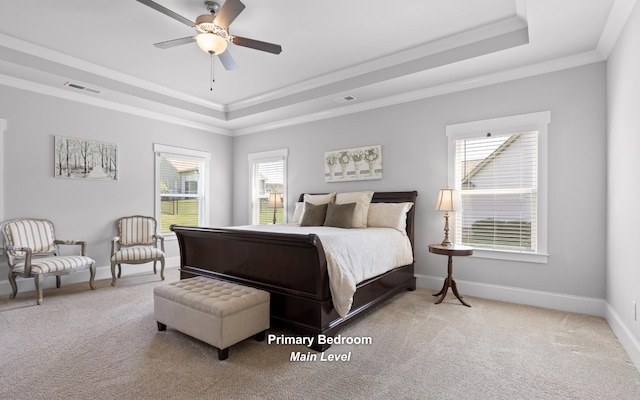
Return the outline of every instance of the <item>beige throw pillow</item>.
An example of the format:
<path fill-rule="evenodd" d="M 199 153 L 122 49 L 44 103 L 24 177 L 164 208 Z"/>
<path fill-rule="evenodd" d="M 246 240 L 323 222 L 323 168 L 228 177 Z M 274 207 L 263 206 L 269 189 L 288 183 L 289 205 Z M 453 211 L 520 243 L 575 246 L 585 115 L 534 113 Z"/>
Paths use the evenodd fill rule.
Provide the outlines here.
<path fill-rule="evenodd" d="M 338 193 L 336 194 L 335 203 L 340 204 L 356 203 L 356 204 L 352 220 L 352 228 L 367 228 L 368 212 L 369 206 L 374 193 L 373 191 L 367 191 L 365 192 L 356 192 Z"/>
<path fill-rule="evenodd" d="M 406 234 L 406 215 L 413 205 L 414 204 L 410 202 L 403 203 L 371 203 L 368 212 L 368 227 L 387 227 L 396 229 L 405 234 Z"/>
<path fill-rule="evenodd" d="M 304 194 L 304 202 L 305 202 L 316 205 L 321 204 L 326 204 L 335 200 L 336 195 L 335 191 L 331 193 L 325 194 Z"/>

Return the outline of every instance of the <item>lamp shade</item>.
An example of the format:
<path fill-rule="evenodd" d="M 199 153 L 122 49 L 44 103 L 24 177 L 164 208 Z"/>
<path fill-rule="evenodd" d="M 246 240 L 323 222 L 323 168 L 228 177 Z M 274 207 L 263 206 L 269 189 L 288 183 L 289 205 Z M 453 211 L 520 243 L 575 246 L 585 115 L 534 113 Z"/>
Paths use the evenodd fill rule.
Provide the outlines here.
<path fill-rule="evenodd" d="M 226 50 L 228 44 L 225 39 L 213 33 L 201 33 L 196 36 L 196 40 L 199 47 L 204 51 L 208 53 L 221 54 Z"/>
<path fill-rule="evenodd" d="M 282 198 L 280 193 L 271 193 L 269 196 L 268 203 L 268 207 L 271 208 L 281 208 L 283 207 Z"/>
<path fill-rule="evenodd" d="M 440 189 L 435 209 L 438 211 L 458 211 L 462 210 L 460 196 L 457 190 L 452 189 L 448 188 L 446 189 Z"/>

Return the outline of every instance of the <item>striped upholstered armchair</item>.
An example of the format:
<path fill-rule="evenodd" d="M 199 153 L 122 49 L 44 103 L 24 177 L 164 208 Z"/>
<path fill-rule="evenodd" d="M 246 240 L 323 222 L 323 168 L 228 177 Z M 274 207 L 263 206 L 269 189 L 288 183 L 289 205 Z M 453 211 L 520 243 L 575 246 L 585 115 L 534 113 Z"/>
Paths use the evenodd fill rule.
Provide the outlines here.
<path fill-rule="evenodd" d="M 37 295 L 37 304 L 41 305 L 43 298 L 43 277 L 49 275 L 55 275 L 57 289 L 61 283 L 61 275 L 89 269 L 90 273 L 89 285 L 91 289 L 95 289 L 94 285 L 95 271 L 95 261 L 86 256 L 86 242 L 75 240 L 55 240 L 54 226 L 51 221 L 43 219 L 13 219 L 0 224 L 0 229 L 4 241 L 9 269 L 8 277 L 12 288 L 11 299 L 15 298 L 17 294 L 16 277 L 34 278 Z M 75 245 L 80 246 L 80 255 L 59 255 L 59 245 Z"/>
<path fill-rule="evenodd" d="M 112 280 L 111 285 L 114 286 L 116 282 L 116 278 L 115 267 L 118 266 L 118 272 L 117 277 L 121 278 L 121 264 L 139 264 L 153 262 L 154 274 L 157 274 L 156 263 L 160 260 L 161 266 L 160 276 L 164 281 L 165 254 L 164 253 L 164 238 L 156 233 L 157 223 L 154 217 L 135 215 L 118 219 L 116 223 L 118 236 L 114 237 L 111 244 L 111 268 Z M 160 248 L 158 248 L 158 240 L 160 243 Z"/>

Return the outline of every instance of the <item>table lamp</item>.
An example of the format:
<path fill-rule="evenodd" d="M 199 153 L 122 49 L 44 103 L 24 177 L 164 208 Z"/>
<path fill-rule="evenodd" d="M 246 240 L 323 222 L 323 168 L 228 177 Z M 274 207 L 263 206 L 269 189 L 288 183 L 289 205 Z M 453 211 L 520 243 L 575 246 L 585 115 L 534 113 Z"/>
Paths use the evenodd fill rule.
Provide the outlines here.
<path fill-rule="evenodd" d="M 440 244 L 443 246 L 452 246 L 452 242 L 449 238 L 449 212 L 454 211 L 461 211 L 461 202 L 459 193 L 453 189 L 448 188 L 444 189 L 440 189 L 435 209 L 438 211 L 444 211 L 445 224 L 444 228 L 445 236 L 443 242 Z"/>
<path fill-rule="evenodd" d="M 278 208 L 282 208 L 283 206 L 282 198 L 280 193 L 271 193 L 270 195 L 269 193 L 268 206 L 269 208 L 273 208 L 274 211 L 273 216 L 273 224 L 276 224 L 276 216 Z"/>

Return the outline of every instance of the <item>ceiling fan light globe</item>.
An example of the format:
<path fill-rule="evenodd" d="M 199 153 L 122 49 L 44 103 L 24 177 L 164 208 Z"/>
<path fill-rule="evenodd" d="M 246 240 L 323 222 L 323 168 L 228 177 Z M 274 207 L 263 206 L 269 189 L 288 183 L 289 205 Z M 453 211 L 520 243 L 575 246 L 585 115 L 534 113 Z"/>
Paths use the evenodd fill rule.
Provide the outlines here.
<path fill-rule="evenodd" d="M 226 49 L 228 44 L 225 39 L 215 34 L 211 33 L 201 33 L 196 36 L 196 41 L 198 45 L 204 52 L 209 53 L 219 54 L 223 53 Z"/>

